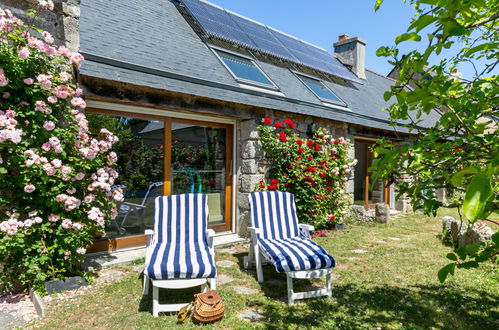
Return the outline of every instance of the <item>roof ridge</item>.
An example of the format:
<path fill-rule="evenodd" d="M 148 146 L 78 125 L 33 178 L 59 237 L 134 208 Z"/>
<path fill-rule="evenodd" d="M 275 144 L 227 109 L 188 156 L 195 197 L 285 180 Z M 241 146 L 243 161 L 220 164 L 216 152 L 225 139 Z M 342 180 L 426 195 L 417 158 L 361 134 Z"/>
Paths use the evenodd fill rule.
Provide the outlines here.
<path fill-rule="evenodd" d="M 279 30 L 275 28 L 250 18 L 217 5 L 206 0 L 197 0 L 199 1 L 216 8 L 222 10 L 246 20 L 265 27 L 269 29 L 282 34 L 286 36 L 316 48 L 325 52 L 331 55 L 326 49 L 311 43 Z"/>
<path fill-rule="evenodd" d="M 395 82 L 397 81 L 396 79 L 389 77 L 378 72 L 371 69 L 365 68 L 365 70 L 370 72 L 379 76 Z"/>

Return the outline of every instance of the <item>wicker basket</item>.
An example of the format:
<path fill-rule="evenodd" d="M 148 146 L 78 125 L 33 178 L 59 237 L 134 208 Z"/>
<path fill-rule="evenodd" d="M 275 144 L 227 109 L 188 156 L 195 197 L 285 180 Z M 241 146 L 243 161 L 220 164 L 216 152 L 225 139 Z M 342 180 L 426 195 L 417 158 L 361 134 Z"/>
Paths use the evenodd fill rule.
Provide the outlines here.
<path fill-rule="evenodd" d="M 194 309 L 192 315 L 193 319 L 201 323 L 207 323 L 214 322 L 222 318 L 224 314 L 224 306 L 221 300 L 221 298 L 216 291 L 211 291 L 195 295 L 194 305 Z"/>

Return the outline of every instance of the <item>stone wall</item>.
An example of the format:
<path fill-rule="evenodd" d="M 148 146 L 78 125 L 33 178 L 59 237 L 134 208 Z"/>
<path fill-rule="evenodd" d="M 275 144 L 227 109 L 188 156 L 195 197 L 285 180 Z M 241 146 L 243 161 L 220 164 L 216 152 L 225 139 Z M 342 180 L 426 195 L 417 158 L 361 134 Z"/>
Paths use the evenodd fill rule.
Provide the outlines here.
<path fill-rule="evenodd" d="M 79 30 L 80 0 L 53 0 L 54 4 L 54 11 L 44 10 L 40 12 L 39 19 L 35 22 L 38 27 L 52 34 L 57 44 L 64 45 L 76 52 L 79 48 Z M 14 15 L 27 23 L 31 22 L 33 18 L 25 14 L 29 8 L 37 9 L 37 0 L 0 0 L 0 8 L 9 9 Z"/>

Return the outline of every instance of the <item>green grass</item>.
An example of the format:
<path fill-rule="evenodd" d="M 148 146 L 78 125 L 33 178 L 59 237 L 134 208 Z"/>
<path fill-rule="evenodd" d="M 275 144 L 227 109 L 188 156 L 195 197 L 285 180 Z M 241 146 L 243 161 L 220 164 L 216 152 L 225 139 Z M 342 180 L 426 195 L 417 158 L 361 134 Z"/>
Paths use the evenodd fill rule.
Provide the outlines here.
<path fill-rule="evenodd" d="M 240 266 L 246 251 L 244 246 L 238 246 L 235 254 L 217 253 L 217 260 L 226 259 L 239 262 L 231 268 L 219 268 L 219 273 L 233 277 L 235 281 L 218 287 L 226 308 L 226 314 L 223 320 L 207 328 L 230 328 L 235 329 L 260 328 L 337 328 L 346 329 L 369 328 L 398 328 L 499 329 L 499 275 L 496 267 L 490 264 L 471 270 L 460 270 L 443 285 L 438 282 L 437 271 L 446 264 L 445 254 L 451 249 L 441 244 L 438 237 L 441 230 L 440 218 L 432 218 L 416 214 L 397 218 L 387 225 L 352 224 L 346 231 L 335 232 L 329 237 L 316 239 L 337 259 L 338 266 L 335 272 L 339 277 L 334 283 L 333 299 L 319 298 L 300 301 L 291 307 L 282 302 L 286 296 L 286 286 L 285 275 L 276 273 L 271 265 L 264 267 L 265 283 L 260 284 L 256 281 L 254 271 L 246 272 Z M 64 328 L 83 329 L 95 328 L 132 329 L 189 328 L 199 327 L 190 320 L 185 324 L 177 326 L 175 314 L 161 314 L 157 319 L 151 316 L 151 296 L 141 297 L 141 280 L 136 272 L 120 281 L 98 287 L 90 293 L 50 307 L 49 316 L 33 327 L 44 329 Z M 261 322 L 251 323 L 238 319 L 237 314 L 249 307 L 265 311 L 265 317 Z M 189 300 L 196 291 L 183 290 L 183 294 L 171 291 L 163 291 L 162 299 L 172 295 L 176 299 Z M 260 290 L 257 295 L 237 295 L 231 288 L 237 284 Z M 323 285 L 323 281 L 297 281 L 296 289 L 300 290 L 312 284 Z M 357 254 L 351 251 L 358 249 L 368 250 L 363 254 Z"/>

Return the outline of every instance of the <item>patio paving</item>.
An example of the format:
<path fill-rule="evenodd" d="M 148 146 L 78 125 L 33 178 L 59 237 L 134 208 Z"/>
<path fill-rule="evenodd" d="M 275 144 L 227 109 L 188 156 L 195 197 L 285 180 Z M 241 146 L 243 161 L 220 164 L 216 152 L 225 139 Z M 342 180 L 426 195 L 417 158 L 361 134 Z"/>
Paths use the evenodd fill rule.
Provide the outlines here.
<path fill-rule="evenodd" d="M 216 281 L 217 285 L 223 285 L 231 282 L 235 280 L 233 277 L 223 274 L 217 276 Z"/>
<path fill-rule="evenodd" d="M 235 265 L 236 265 L 236 263 L 229 260 L 221 260 L 216 262 L 216 266 L 224 268 L 229 268 Z"/>
<path fill-rule="evenodd" d="M 259 293 L 259 290 L 243 286 L 235 286 L 230 288 L 238 294 L 247 295 L 255 294 Z"/>
<path fill-rule="evenodd" d="M 264 319 L 265 317 L 265 312 L 257 309 L 252 308 L 248 308 L 236 315 L 241 319 L 250 322 L 257 322 Z"/>
<path fill-rule="evenodd" d="M 0 329 L 11 329 L 22 328 L 25 324 L 24 322 L 7 313 L 1 312 L 0 310 Z"/>

